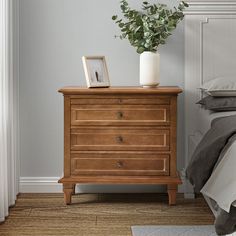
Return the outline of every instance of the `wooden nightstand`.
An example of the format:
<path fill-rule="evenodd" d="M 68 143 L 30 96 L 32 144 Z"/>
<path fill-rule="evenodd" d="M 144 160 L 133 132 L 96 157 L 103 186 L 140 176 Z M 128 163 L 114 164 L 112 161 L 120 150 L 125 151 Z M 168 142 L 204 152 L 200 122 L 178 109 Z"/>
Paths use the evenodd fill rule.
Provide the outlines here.
<path fill-rule="evenodd" d="M 176 197 L 177 185 L 181 183 L 176 168 L 176 126 L 177 104 L 177 95 L 183 91 L 177 87 L 160 87 L 154 88 L 126 87 L 96 88 L 91 89 L 76 87 L 66 87 L 59 90 L 64 96 L 64 177 L 58 181 L 63 184 L 64 195 L 66 204 L 71 204 L 71 196 L 74 192 L 75 184 L 80 183 L 103 184 L 163 184 L 168 186 L 169 204 L 172 205 L 176 203 Z"/>

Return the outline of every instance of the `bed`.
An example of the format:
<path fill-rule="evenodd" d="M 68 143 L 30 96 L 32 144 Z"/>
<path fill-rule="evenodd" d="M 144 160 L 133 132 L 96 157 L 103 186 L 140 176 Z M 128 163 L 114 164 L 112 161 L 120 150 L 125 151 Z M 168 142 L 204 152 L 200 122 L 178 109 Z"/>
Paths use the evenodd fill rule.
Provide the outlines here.
<path fill-rule="evenodd" d="M 209 129 L 210 129 L 212 121 L 217 118 L 225 117 L 230 116 L 234 116 L 236 115 L 236 111 L 217 112 L 212 112 L 203 108 L 204 107 L 200 107 L 199 112 L 199 116 L 201 124 L 202 124 L 201 128 L 202 138 L 206 133 Z M 209 193 L 208 188 L 212 181 L 214 181 L 215 177 L 213 174 L 209 180 L 207 186 L 205 184 L 205 188 L 201 191 L 210 207 L 214 214 L 215 215 L 217 214 L 215 210 L 212 206 L 212 203 L 209 198 L 211 194 Z M 235 141 L 232 146 L 233 146 L 230 155 L 235 155 L 236 158 L 236 151 L 235 147 L 236 143 Z M 234 201 L 232 205 L 236 207 L 236 201 Z M 221 164 L 224 165 L 224 159 Z"/>
<path fill-rule="evenodd" d="M 184 92 L 185 96 L 185 169 L 189 165 L 195 149 L 202 140 L 211 126 L 212 120 L 222 117 L 236 115 L 236 111 L 212 112 L 203 109 L 201 105 L 196 104 L 199 100 L 205 96 L 199 89 L 203 84 L 219 76 L 236 75 L 236 60 L 235 62 L 236 48 L 235 44 L 236 36 L 236 1 L 230 0 L 204 0 L 202 1 L 192 0 L 187 1 L 189 7 L 185 13 L 185 88 Z M 217 218 L 218 214 L 216 204 L 205 194 L 208 193 L 208 187 L 212 185 L 216 177 L 212 174 L 212 178 L 209 178 L 209 185 L 204 188 L 202 192 L 212 211 Z M 194 197 L 194 188 L 185 178 L 184 182 L 185 188 L 185 197 Z M 216 166 L 212 173 L 220 173 L 217 175 L 225 174 L 225 170 L 221 170 Z M 236 145 L 233 144 L 231 152 L 229 156 L 236 156 Z M 223 158 L 221 162 L 222 167 L 226 162 Z M 230 235 L 236 235 L 235 233 Z"/>
<path fill-rule="evenodd" d="M 187 177 L 193 185 L 196 192 L 201 192 L 205 198 L 216 218 L 215 223 L 216 232 L 220 235 L 225 235 L 236 231 L 236 174 L 235 170 L 236 162 L 236 117 L 235 112 L 231 112 L 213 113 L 209 114 L 202 111 L 205 122 L 206 128 L 210 121 L 211 123 L 209 128 L 196 147 L 186 170 Z M 210 119 L 212 116 L 212 121 Z"/>

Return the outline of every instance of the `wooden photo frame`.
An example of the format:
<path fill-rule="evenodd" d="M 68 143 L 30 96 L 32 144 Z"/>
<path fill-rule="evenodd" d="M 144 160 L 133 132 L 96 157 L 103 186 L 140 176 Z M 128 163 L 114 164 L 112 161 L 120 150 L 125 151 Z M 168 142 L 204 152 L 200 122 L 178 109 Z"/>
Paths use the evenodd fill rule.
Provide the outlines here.
<path fill-rule="evenodd" d="M 105 56 L 83 56 L 82 58 L 85 75 L 86 79 L 87 85 L 89 88 L 100 87 L 109 87 L 110 85 L 109 77 L 108 72 Z"/>

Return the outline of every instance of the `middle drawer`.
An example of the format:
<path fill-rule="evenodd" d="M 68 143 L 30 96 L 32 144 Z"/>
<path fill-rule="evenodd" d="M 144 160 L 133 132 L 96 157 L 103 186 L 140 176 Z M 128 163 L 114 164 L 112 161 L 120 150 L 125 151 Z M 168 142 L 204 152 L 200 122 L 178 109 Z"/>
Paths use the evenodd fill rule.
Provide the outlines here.
<path fill-rule="evenodd" d="M 114 127 L 110 128 L 73 128 L 71 131 L 71 150 L 152 150 L 165 151 L 170 150 L 170 130 L 166 128 L 161 129 L 159 128 L 127 128 Z"/>

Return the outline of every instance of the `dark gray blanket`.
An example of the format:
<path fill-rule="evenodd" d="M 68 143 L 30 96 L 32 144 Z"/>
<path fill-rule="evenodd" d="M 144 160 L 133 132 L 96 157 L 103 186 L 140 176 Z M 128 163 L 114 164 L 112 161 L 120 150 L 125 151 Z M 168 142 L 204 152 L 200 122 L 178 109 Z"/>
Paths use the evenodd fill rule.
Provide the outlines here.
<path fill-rule="evenodd" d="M 218 236 L 219 235 L 225 235 L 234 233 L 236 230 L 236 207 L 231 206 L 230 211 L 229 213 L 220 208 L 216 202 L 214 200 L 210 199 L 211 201 L 211 205 L 217 213 L 217 215 L 215 221 L 215 230 Z"/>
<path fill-rule="evenodd" d="M 186 170 L 187 177 L 193 185 L 196 192 L 200 192 L 200 191 L 210 177 L 212 172 L 216 166 L 224 156 L 225 153 L 233 142 L 236 140 L 236 115 L 226 117 L 218 118 L 212 121 L 211 128 L 205 135 L 194 151 L 192 158 Z M 216 234 L 221 235 L 230 234 L 236 231 L 236 208 L 232 206 L 229 213 L 228 213 L 221 209 L 219 207 L 216 202 L 212 201 L 214 207 L 217 211 L 217 216 L 215 222 Z"/>
<path fill-rule="evenodd" d="M 217 118 L 212 121 L 211 127 L 200 142 L 194 152 L 191 160 L 186 170 L 186 175 L 189 180 L 193 185 L 196 192 L 200 192 L 200 191 L 205 184 L 209 178 L 219 157 L 222 150 L 227 143 L 230 138 L 236 133 L 236 115 L 230 116 L 225 117 Z"/>

